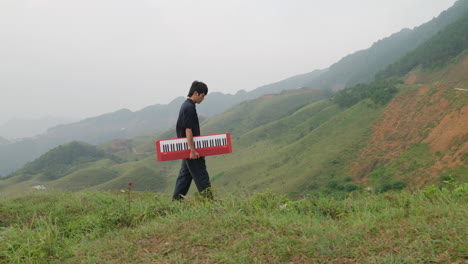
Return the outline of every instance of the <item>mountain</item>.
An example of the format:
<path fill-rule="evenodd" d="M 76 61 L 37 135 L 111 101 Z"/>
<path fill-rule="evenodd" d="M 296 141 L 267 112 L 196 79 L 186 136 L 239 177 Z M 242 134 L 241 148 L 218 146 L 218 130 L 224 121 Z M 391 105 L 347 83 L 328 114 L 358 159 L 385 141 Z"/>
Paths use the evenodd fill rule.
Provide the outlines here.
<path fill-rule="evenodd" d="M 429 56 L 437 59 L 441 66 L 427 65 L 422 62 L 414 67 L 366 84 L 360 84 L 331 95 L 329 89 L 295 89 L 244 101 L 231 107 L 221 114 L 207 119 L 202 124 L 203 134 L 231 132 L 234 150 L 232 154 L 208 157 L 208 167 L 213 184 L 219 193 L 224 191 L 238 192 L 270 189 L 277 192 L 295 195 L 302 193 L 325 193 L 338 196 L 343 196 L 354 190 L 366 187 L 376 192 L 381 192 L 408 187 L 413 188 L 431 184 L 437 184 L 444 180 L 463 182 L 468 182 L 468 169 L 465 164 L 468 148 L 466 115 L 468 111 L 468 49 L 466 42 L 459 42 L 466 37 L 457 33 L 465 18 L 461 18 L 419 46 L 430 54 L 423 55 L 419 47 L 385 70 L 396 69 L 394 65 L 406 65 L 407 58 L 420 58 Z M 128 181 L 133 181 L 135 190 L 151 190 L 161 192 L 170 192 L 181 161 L 156 162 L 154 150 L 154 141 L 159 138 L 174 137 L 172 129 L 158 135 L 112 140 L 95 147 L 75 142 L 52 150 L 0 182 L 0 190 L 6 194 L 28 189 L 40 183 L 52 189 L 65 190 L 100 189 L 123 189 Z M 444 48 L 453 43 L 464 43 L 456 55 Z"/>
<path fill-rule="evenodd" d="M 339 90 L 360 83 L 372 81 L 377 73 L 385 69 L 388 65 L 396 62 L 402 57 L 422 44 L 450 24 L 462 17 L 468 10 L 468 0 L 459 0 L 451 7 L 432 20 L 413 29 L 404 29 L 397 33 L 376 42 L 369 48 L 344 57 L 339 61 L 329 67 L 328 71 L 322 74 L 308 83 L 304 83 L 303 86 L 312 87 L 330 88 L 335 90 Z M 462 34 L 466 36 L 466 33 Z"/>
<path fill-rule="evenodd" d="M 11 139 L 19 139 L 27 137 L 32 137 L 46 132 L 48 128 L 61 124 L 71 123 L 76 121 L 75 119 L 69 118 L 46 117 L 44 118 L 27 120 L 23 119 L 14 119 L 0 124 L 0 136 Z"/>
<path fill-rule="evenodd" d="M 406 55 L 397 62 L 390 65 L 384 70 L 377 74 L 377 79 L 383 79 L 391 77 L 404 75 L 410 71 L 415 67 L 419 65 L 425 68 L 437 69 L 443 67 L 468 47 L 468 34 L 466 34 L 468 27 L 468 11 L 458 20 L 447 26 L 444 30 L 439 32 L 426 42 L 418 47 L 412 52 Z"/>
<path fill-rule="evenodd" d="M 129 139 L 135 137 L 163 132 L 169 128 L 174 126 L 180 105 L 186 98 L 178 97 L 166 105 L 159 104 L 146 107 L 138 111 L 133 112 L 127 109 L 123 109 L 95 117 L 85 119 L 74 123 L 52 127 L 44 133 L 32 138 L 27 138 L 11 144 L 0 146 L 0 174 L 8 174 L 60 144 L 75 140 L 93 144 L 100 144 L 115 138 Z M 230 107 L 245 100 L 252 99 L 264 94 L 281 92 L 281 91 L 300 87 L 300 84 L 319 75 L 324 71 L 316 71 L 310 74 L 302 74 L 268 85 L 263 86 L 249 92 L 241 90 L 234 95 L 215 92 L 209 93 L 210 99 L 203 104 L 197 107 L 201 119 L 205 119 L 221 113 Z"/>

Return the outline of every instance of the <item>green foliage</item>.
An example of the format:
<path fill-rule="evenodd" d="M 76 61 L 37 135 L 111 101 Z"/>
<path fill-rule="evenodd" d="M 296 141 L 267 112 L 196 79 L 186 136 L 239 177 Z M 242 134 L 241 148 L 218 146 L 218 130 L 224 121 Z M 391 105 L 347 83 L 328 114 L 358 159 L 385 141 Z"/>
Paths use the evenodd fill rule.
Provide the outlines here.
<path fill-rule="evenodd" d="M 386 192 L 392 190 L 399 190 L 405 188 L 407 183 L 406 182 L 409 178 L 413 178 L 420 173 L 424 173 L 424 169 L 429 167 L 434 164 L 435 160 L 433 155 L 430 150 L 428 145 L 423 143 L 418 143 L 409 148 L 394 161 L 378 165 L 374 171 L 370 175 L 371 183 L 376 186 L 376 191 L 381 192 Z"/>
<path fill-rule="evenodd" d="M 353 196 L 339 200 L 323 196 L 313 196 L 292 200 L 269 191 L 248 196 L 223 196 L 213 202 L 197 199 L 187 199 L 182 202 L 173 202 L 169 196 L 138 192 L 127 193 L 97 192 L 58 193 L 38 192 L 0 202 L 0 263 L 267 263 L 385 263 L 390 261 L 402 263 L 454 263 L 463 262 L 467 249 L 464 237 L 466 228 L 463 219 L 467 218 L 468 183 L 447 188 L 431 187 L 413 193 L 395 192 L 378 195 L 355 192 Z"/>
<path fill-rule="evenodd" d="M 358 84 L 353 87 L 345 89 L 339 92 L 333 97 L 333 101 L 338 104 L 342 107 L 350 107 L 365 99 L 369 99 L 377 105 L 384 105 L 388 103 L 394 96 L 398 91 L 396 87 L 397 82 L 393 81 L 386 80 L 384 81 L 374 81 L 376 82 Z"/>
<path fill-rule="evenodd" d="M 51 150 L 39 158 L 28 164 L 22 169 L 12 174 L 12 175 L 27 174 L 36 174 L 41 173 L 44 175 L 45 179 L 52 180 L 59 178 L 71 172 L 70 169 L 77 165 L 98 160 L 109 157 L 104 151 L 98 150 L 95 146 L 80 142 L 75 141 L 57 147 Z"/>
<path fill-rule="evenodd" d="M 326 72 L 310 81 L 306 86 L 313 87 L 323 87 L 333 89 L 351 87 L 359 83 L 368 82 L 372 81 L 377 73 L 385 69 L 389 65 L 396 62 L 403 57 L 431 38 L 450 24 L 461 18 L 468 9 L 468 5 L 466 0 L 462 0 L 456 2 L 452 7 L 442 13 L 436 18 L 413 29 L 404 29 L 390 36 L 376 42 L 368 49 L 359 51 L 342 58 L 342 59 L 328 68 Z M 466 36 L 466 30 L 460 34 Z"/>
<path fill-rule="evenodd" d="M 384 181 L 378 186 L 376 190 L 381 193 L 386 192 L 393 190 L 401 190 L 405 188 L 406 187 L 406 183 L 400 180 L 395 180 L 397 181 Z"/>
<path fill-rule="evenodd" d="M 425 68 L 430 69 L 440 68 L 447 64 L 453 58 L 468 49 L 468 34 L 466 33 L 468 30 L 468 12 L 465 12 L 465 15 L 455 22 L 451 24 L 445 29 L 441 31 L 426 42 L 408 54 L 398 61 L 390 65 L 384 70 L 380 72 L 376 75 L 376 79 L 380 80 L 392 77 L 396 77 L 405 75 L 419 65 L 421 65 Z"/>

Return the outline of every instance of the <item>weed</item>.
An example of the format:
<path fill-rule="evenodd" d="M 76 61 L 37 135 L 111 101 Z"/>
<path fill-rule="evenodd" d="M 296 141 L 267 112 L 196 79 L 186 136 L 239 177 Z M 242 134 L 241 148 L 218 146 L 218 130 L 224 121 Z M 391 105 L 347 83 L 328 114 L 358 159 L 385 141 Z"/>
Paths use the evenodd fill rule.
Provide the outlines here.
<path fill-rule="evenodd" d="M 128 196 L 117 192 L 44 193 L 31 193 L 24 197 L 2 201 L 0 205 L 1 226 L 0 233 L 0 263 L 342 263 L 379 263 L 384 262 L 423 263 L 435 261 L 439 263 L 463 262 L 467 251 L 464 241 L 466 226 L 464 220 L 468 215 L 466 204 L 468 196 L 468 184 L 457 184 L 444 187 L 433 186 L 413 193 L 398 191 L 375 194 L 357 190 L 349 198 L 337 199 L 327 196 L 302 195 L 293 200 L 269 191 L 245 196 L 234 196 L 226 195 L 214 201 L 198 198 L 187 199 L 182 202 L 173 202 L 169 196 L 133 191 L 130 210 L 128 210 Z"/>

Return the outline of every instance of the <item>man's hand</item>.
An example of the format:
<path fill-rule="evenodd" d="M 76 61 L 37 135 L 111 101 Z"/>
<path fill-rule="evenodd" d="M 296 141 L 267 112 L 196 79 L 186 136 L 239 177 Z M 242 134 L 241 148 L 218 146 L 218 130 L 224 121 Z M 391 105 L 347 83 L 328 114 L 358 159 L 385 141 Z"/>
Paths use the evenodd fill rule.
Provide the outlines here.
<path fill-rule="evenodd" d="M 190 155 L 190 159 L 198 159 L 200 156 L 198 152 L 194 149 L 192 151 L 191 149 Z"/>
<path fill-rule="evenodd" d="M 198 159 L 200 156 L 198 152 L 196 150 L 194 145 L 193 136 L 192 130 L 189 128 L 186 129 L 187 142 L 191 151 L 190 152 L 190 159 Z"/>

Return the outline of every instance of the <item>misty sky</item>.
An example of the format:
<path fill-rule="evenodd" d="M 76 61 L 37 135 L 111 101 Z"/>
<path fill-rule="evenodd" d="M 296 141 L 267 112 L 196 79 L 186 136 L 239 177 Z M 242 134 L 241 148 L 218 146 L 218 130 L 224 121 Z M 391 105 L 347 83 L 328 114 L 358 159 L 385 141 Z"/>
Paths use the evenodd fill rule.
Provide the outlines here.
<path fill-rule="evenodd" d="M 240 89 L 249 90 L 295 75 L 329 67 L 344 56 L 359 50 L 368 48 L 376 41 L 406 28 L 412 28 L 430 20 L 451 6 L 456 0 L 237 0 L 160 0 L 0 0 L 0 122 L 15 118 L 36 118 L 48 116 L 82 118 L 94 116 L 124 108 L 134 111 L 157 103 L 166 104 L 178 96 L 185 96 L 192 81 L 196 79 L 206 82 L 211 92 L 234 93 Z"/>

